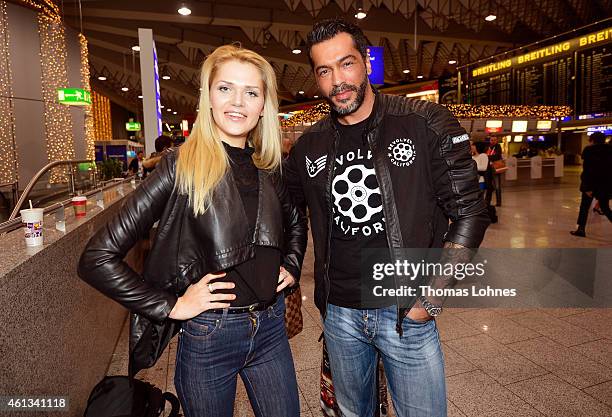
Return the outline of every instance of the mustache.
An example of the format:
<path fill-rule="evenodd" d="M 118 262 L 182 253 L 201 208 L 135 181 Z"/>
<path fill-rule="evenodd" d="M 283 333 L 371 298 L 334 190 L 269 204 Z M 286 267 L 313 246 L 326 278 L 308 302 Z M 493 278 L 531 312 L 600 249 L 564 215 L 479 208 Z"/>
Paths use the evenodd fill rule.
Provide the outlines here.
<path fill-rule="evenodd" d="M 330 93 L 330 97 L 332 97 L 345 92 L 348 91 L 353 91 L 358 92 L 358 87 L 354 85 L 346 83 L 343 83 L 337 86 L 334 86 Z"/>

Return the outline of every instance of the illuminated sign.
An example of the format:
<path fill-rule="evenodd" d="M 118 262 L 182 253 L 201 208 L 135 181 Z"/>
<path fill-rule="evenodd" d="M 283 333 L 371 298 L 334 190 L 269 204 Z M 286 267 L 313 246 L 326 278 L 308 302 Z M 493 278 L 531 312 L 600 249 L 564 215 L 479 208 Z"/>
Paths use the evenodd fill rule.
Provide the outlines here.
<path fill-rule="evenodd" d="M 368 46 L 367 51 L 371 66 L 372 71 L 369 77 L 371 84 L 376 85 L 380 85 L 384 84 L 384 51 L 383 47 Z"/>
<path fill-rule="evenodd" d="M 485 130 L 486 132 L 491 133 L 500 132 L 502 129 L 502 121 L 500 120 L 488 120 L 486 121 Z"/>
<path fill-rule="evenodd" d="M 536 129 L 539 130 L 550 130 L 552 126 L 552 121 L 550 120 L 538 120 L 537 122 Z"/>
<path fill-rule="evenodd" d="M 75 88 L 66 88 L 64 89 L 58 89 L 58 100 L 61 104 L 70 105 L 74 105 L 83 106 L 91 104 L 91 93 L 86 90 Z"/>
<path fill-rule="evenodd" d="M 512 132 L 525 132 L 527 131 L 527 127 L 528 121 L 518 120 L 516 120 L 512 122 Z"/>
<path fill-rule="evenodd" d="M 127 122 L 126 125 L 126 130 L 129 131 L 140 131 L 141 129 L 141 123 L 137 122 Z"/>
<path fill-rule="evenodd" d="M 569 51 L 578 49 L 601 43 L 606 43 L 612 41 L 612 27 L 600 31 L 589 34 L 560 43 L 545 47 L 498 62 L 492 63 L 472 70 L 472 76 L 476 77 L 507 69 L 513 66 L 521 65 L 534 62 L 543 59 L 567 53 Z"/>
<path fill-rule="evenodd" d="M 514 142 L 517 142 L 518 143 L 523 141 L 523 136 L 521 135 L 516 135 L 518 136 L 514 136 Z"/>

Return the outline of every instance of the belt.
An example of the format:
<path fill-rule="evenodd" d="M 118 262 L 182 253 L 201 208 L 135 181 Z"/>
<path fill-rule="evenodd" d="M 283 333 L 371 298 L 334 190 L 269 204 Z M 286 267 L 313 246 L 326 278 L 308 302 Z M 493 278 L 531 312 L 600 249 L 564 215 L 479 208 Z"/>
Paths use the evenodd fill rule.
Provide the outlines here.
<path fill-rule="evenodd" d="M 262 311 L 275 304 L 278 298 L 278 293 L 271 301 L 267 302 L 260 302 L 248 305 L 247 306 L 229 307 L 225 309 L 214 309 L 206 310 L 206 312 L 223 314 L 226 309 L 228 314 L 239 314 L 252 312 L 257 311 Z"/>

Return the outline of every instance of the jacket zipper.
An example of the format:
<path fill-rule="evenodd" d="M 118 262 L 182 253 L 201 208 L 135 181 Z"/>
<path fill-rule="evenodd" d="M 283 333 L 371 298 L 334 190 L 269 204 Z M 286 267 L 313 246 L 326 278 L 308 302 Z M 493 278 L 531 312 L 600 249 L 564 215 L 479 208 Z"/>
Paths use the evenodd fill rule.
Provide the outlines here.
<path fill-rule="evenodd" d="M 332 196 L 332 185 L 336 166 L 335 159 L 339 142 L 339 135 L 335 127 L 333 127 L 334 133 L 334 141 L 328 164 L 328 171 L 329 173 L 326 194 L 326 198 L 329 212 L 328 225 L 326 259 L 324 267 L 324 274 L 326 282 L 325 313 L 323 317 L 323 322 L 327 314 L 327 307 L 331 286 L 329 276 L 329 268 L 332 230 L 333 224 L 333 209 L 331 200 Z"/>

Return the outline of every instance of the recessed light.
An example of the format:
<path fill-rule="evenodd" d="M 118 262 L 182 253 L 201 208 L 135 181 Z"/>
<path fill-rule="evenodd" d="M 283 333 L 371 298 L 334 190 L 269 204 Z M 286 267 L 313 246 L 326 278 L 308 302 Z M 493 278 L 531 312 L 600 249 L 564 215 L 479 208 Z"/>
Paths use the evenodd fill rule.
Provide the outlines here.
<path fill-rule="evenodd" d="M 406 74 L 410 73 L 410 70 L 409 69 L 405 69 L 402 71 L 405 75 Z"/>
<path fill-rule="evenodd" d="M 423 77 L 423 75 L 418 75 L 417 77 L 418 79 L 422 79 Z"/>
<path fill-rule="evenodd" d="M 175 111 L 172 113 L 175 115 L 178 113 Z"/>
<path fill-rule="evenodd" d="M 125 92 L 129 91 L 129 88 L 127 87 L 122 87 L 121 90 Z"/>
<path fill-rule="evenodd" d="M 170 112 L 173 110 L 170 108 L 168 108 L 167 111 Z"/>
<path fill-rule="evenodd" d="M 314 96 L 312 97 L 316 99 L 320 97 L 318 95 L 314 95 Z"/>
<path fill-rule="evenodd" d="M 361 8 L 359 8 L 354 16 L 358 19 L 361 20 L 367 17 L 367 13 Z"/>
<path fill-rule="evenodd" d="M 131 49 L 136 52 L 139 52 L 140 50 L 140 46 L 138 45 L 133 45 Z"/>
<path fill-rule="evenodd" d="M 457 63 L 457 62 L 456 60 L 452 59 L 447 62 L 451 65 L 453 65 Z"/>
<path fill-rule="evenodd" d="M 302 90 L 301 90 L 297 92 L 299 93 L 297 94 L 302 94 L 302 96 L 305 92 Z"/>
<path fill-rule="evenodd" d="M 161 77 L 163 78 L 161 79 L 166 80 L 170 80 L 171 77 L 169 75 L 165 75 Z"/>
<path fill-rule="evenodd" d="M 164 105 L 160 105 L 160 107 L 162 110 L 165 106 Z"/>
<path fill-rule="evenodd" d="M 298 55 L 296 54 L 301 54 L 302 50 L 299 48 L 294 48 L 293 50 L 292 48 L 292 53 Z"/>
<path fill-rule="evenodd" d="M 182 7 L 177 10 L 178 13 L 184 16 L 187 16 L 191 14 L 191 9 L 190 9 L 184 5 L 182 5 Z"/>
<path fill-rule="evenodd" d="M 107 80 L 108 79 L 104 76 L 100 76 L 99 75 L 98 80 L 103 81 Z"/>
<path fill-rule="evenodd" d="M 144 97 L 141 95 L 139 95 L 138 98 L 141 99 Z"/>
<path fill-rule="evenodd" d="M 489 15 L 485 17 L 485 20 L 490 22 L 496 20 L 497 16 L 493 14 L 489 14 Z"/>

